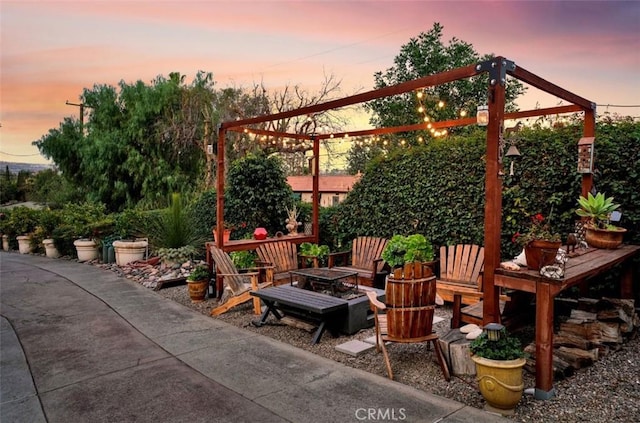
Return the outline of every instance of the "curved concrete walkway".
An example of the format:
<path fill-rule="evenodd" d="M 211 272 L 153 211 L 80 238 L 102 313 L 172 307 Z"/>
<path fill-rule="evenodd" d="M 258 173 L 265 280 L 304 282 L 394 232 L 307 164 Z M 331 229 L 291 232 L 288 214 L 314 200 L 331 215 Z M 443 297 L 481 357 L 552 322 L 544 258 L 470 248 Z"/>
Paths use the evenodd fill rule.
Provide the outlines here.
<path fill-rule="evenodd" d="M 404 421 L 409 422 L 494 422 L 503 420 L 496 416 L 332 361 L 192 311 L 110 271 L 71 261 L 2 252 L 0 258 L 1 337 L 0 342 L 0 422 L 22 422 L 306 422 Z"/>

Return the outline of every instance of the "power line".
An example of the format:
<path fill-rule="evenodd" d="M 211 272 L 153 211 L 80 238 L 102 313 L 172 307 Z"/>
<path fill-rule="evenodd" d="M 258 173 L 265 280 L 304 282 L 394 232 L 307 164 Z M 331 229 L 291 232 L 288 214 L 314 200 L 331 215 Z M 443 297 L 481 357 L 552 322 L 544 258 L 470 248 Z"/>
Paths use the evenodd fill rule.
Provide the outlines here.
<path fill-rule="evenodd" d="M 595 106 L 602 107 L 608 107 L 627 108 L 636 108 L 640 107 L 640 105 L 622 105 L 604 104 L 598 104 Z"/>
<path fill-rule="evenodd" d="M 9 156 L 22 157 L 39 156 L 40 154 L 41 153 L 29 154 L 14 154 L 1 151 L 0 150 L 0 154 L 8 155 Z"/>

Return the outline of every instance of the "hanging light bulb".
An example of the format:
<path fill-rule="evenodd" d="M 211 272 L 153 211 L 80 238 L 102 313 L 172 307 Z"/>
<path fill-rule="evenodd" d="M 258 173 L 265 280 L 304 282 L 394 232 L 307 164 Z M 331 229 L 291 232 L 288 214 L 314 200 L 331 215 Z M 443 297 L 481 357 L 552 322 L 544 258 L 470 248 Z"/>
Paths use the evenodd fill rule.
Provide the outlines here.
<path fill-rule="evenodd" d="M 445 106 L 445 102 L 441 100 L 438 103 L 438 107 L 441 108 L 443 108 Z"/>

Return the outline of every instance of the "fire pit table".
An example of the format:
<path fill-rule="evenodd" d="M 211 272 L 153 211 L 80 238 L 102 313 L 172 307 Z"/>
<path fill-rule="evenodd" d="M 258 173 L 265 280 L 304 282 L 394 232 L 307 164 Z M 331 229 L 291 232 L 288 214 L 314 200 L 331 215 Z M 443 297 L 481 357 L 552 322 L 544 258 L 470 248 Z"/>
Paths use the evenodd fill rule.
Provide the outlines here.
<path fill-rule="evenodd" d="M 297 279 L 297 288 L 310 289 L 316 291 L 320 288 L 326 288 L 330 289 L 332 295 L 336 295 L 337 291 L 351 290 L 358 293 L 358 272 L 339 270 L 328 268 L 305 268 L 291 271 L 290 270 L 291 284 L 292 286 Z"/>

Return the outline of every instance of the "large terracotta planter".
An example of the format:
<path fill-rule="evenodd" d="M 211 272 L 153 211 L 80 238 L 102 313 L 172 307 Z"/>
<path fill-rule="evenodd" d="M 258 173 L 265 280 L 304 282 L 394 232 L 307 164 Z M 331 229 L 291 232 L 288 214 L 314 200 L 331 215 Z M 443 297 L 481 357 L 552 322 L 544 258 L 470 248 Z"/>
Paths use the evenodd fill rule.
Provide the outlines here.
<path fill-rule="evenodd" d="M 607 249 L 613 249 L 617 248 L 622 244 L 624 236 L 627 230 L 622 228 L 618 230 L 608 230 L 587 226 L 586 228 L 585 239 L 588 245 L 596 248 Z"/>
<path fill-rule="evenodd" d="M 514 360 L 495 360 L 479 357 L 474 355 L 470 358 L 476 363 L 477 379 L 481 393 L 486 401 L 485 410 L 499 413 L 503 415 L 513 415 L 515 408 L 522 396 L 524 388 L 522 370 L 527 361 L 523 358 L 519 358 Z"/>
<path fill-rule="evenodd" d="M 543 267 L 554 263 L 557 250 L 562 246 L 561 241 L 556 241 L 534 240 L 525 245 L 524 249 L 528 269 L 539 270 Z"/>
<path fill-rule="evenodd" d="M 148 242 L 145 240 L 130 241 L 132 240 L 117 240 L 112 243 L 115 253 L 116 264 L 119 266 L 125 265 L 128 263 L 139 260 L 143 260 L 148 248 Z"/>
<path fill-rule="evenodd" d="M 30 236 L 26 236 L 22 235 L 24 236 L 17 236 L 17 239 L 19 247 L 19 253 L 22 254 L 28 254 L 32 253 L 33 249 L 32 245 L 31 244 L 31 238 Z"/>
<path fill-rule="evenodd" d="M 75 247 L 76 247 L 78 260 L 81 262 L 86 261 L 94 260 L 98 258 L 98 251 L 97 244 L 94 240 L 84 239 L 80 239 L 73 242 Z"/>
<path fill-rule="evenodd" d="M 45 249 L 45 253 L 47 257 L 52 258 L 56 258 L 60 257 L 60 254 L 55 246 L 54 241 L 53 239 L 46 239 L 42 242 L 43 244 Z"/>

